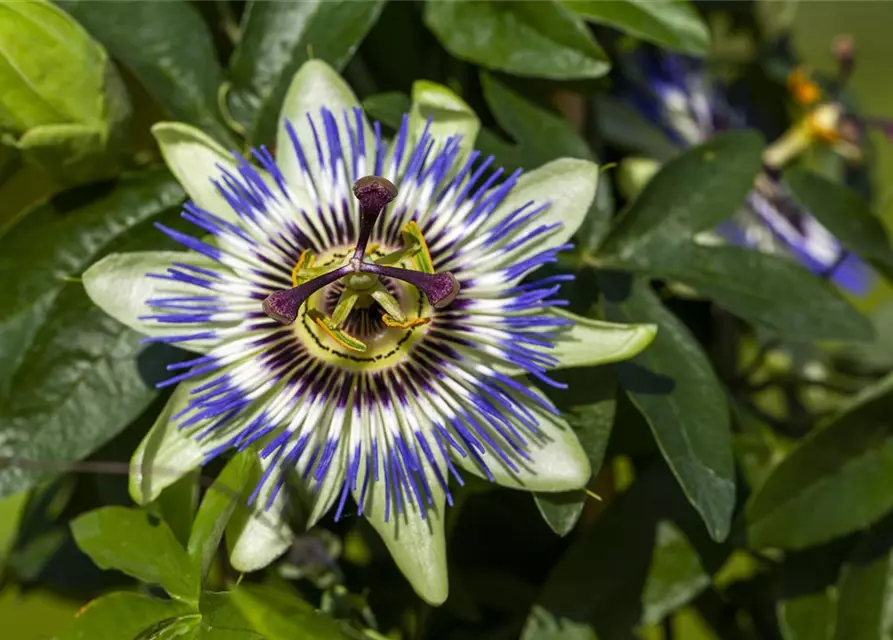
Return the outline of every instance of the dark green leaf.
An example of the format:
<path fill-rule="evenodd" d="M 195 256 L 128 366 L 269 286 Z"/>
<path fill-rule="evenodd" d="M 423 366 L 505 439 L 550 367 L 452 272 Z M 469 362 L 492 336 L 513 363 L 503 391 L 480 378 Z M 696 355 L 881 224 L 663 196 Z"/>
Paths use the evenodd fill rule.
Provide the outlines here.
<path fill-rule="evenodd" d="M 701 515 L 711 536 L 716 540 L 722 540 L 728 535 L 735 498 L 735 484 L 728 408 L 723 390 L 706 355 L 688 329 L 664 307 L 644 281 L 629 282 L 625 277 L 617 275 L 602 278 L 606 299 L 606 315 L 610 320 L 626 322 L 649 322 L 658 324 L 657 338 L 643 353 L 629 361 L 616 366 L 621 384 L 648 422 L 664 456 L 690 502 Z"/>
<path fill-rule="evenodd" d="M 248 5 L 243 18 L 243 36 L 230 62 L 231 88 L 228 99 L 233 116 L 245 126 L 251 142 L 268 142 L 274 138 L 281 105 L 292 78 L 302 63 L 312 58 L 325 61 L 339 71 L 349 61 L 358 46 L 377 20 L 385 4 L 384 0 L 353 1 L 349 0 L 314 0 L 298 2 L 267 2 L 255 0 Z"/>
<path fill-rule="evenodd" d="M 882 640 L 893 636 L 893 621 L 890 614 L 893 609 L 893 517 L 888 516 L 863 535 L 842 568 L 838 585 L 838 594 L 836 622 L 834 640 Z"/>
<path fill-rule="evenodd" d="M 595 197 L 586 218 L 577 235 L 581 251 L 586 255 L 591 255 L 596 253 L 600 245 L 609 232 L 615 210 L 615 202 L 614 189 L 610 179 L 600 179 Z"/>
<path fill-rule="evenodd" d="M 550 393 L 550 397 L 562 411 L 564 417 L 573 428 L 589 458 L 594 478 L 598 474 L 603 462 L 615 415 L 617 386 L 614 374 L 608 367 L 577 369 L 572 373 L 564 371 L 552 374 L 557 381 L 569 383 L 568 390 Z M 543 493 L 534 494 L 537 506 L 549 526 L 559 535 L 564 536 L 572 530 L 582 512 L 586 500 L 590 499 L 584 491 L 574 491 L 555 494 Z M 575 384 L 570 384 L 571 378 Z"/>
<path fill-rule="evenodd" d="M 593 160 L 593 155 L 588 145 L 575 131 L 567 120 L 531 103 L 482 70 L 480 75 L 484 97 L 498 124 L 517 142 L 520 153 L 520 165 L 527 170 L 531 170 L 547 162 L 560 157 L 572 157 L 589 160 Z"/>
<path fill-rule="evenodd" d="M 849 250 L 868 260 L 873 260 L 893 270 L 893 254 L 887 234 L 879 218 L 872 213 L 867 202 L 854 191 L 842 185 L 836 184 L 819 175 L 801 169 L 795 168 L 785 172 L 784 178 L 798 199 L 820 223 L 824 226 Z"/>
<path fill-rule="evenodd" d="M 395 130 L 399 129 L 403 115 L 409 113 L 411 106 L 411 101 L 408 95 L 398 92 L 389 92 L 371 96 L 363 101 L 363 107 L 368 116 Z"/>
<path fill-rule="evenodd" d="M 610 67 L 605 54 L 581 20 L 555 0 L 545 0 L 540 2 L 457 0 L 449 2 L 430 1 L 426 3 L 424 18 L 426 24 L 449 52 L 456 57 L 488 68 L 518 75 L 559 79 L 597 78 L 606 74 Z"/>
<path fill-rule="evenodd" d="M 584 508 L 588 496 L 584 490 L 555 493 L 540 493 L 534 494 L 534 499 L 542 517 L 553 531 L 560 536 L 565 536 L 574 528 Z"/>
<path fill-rule="evenodd" d="M 262 585 L 244 585 L 231 592 L 232 601 L 256 631 L 263 635 L 268 640 L 293 640 L 297 638 L 309 640 L 339 640 L 346 637 L 336 622 L 323 614 L 317 613 L 311 605 L 283 588 L 274 588 Z"/>
<path fill-rule="evenodd" d="M 710 44 L 710 33 L 697 11 L 687 0 L 665 0 L 661 1 L 647 0 L 563 0 L 564 5 L 582 17 L 593 22 L 609 25 L 639 38 L 670 48 L 679 50 L 690 54 L 706 54 Z"/>
<path fill-rule="evenodd" d="M 751 497 L 745 510 L 750 544 L 753 548 L 772 547 L 800 549 L 831 540 L 870 525 L 893 507 L 893 447 L 893 377 L 888 377 L 863 396 L 829 425 L 812 434 L 776 468 L 761 487 Z"/>
<path fill-rule="evenodd" d="M 634 109 L 613 98 L 600 96 L 595 99 L 595 117 L 599 133 L 605 141 L 629 151 L 645 154 L 657 160 L 664 161 L 678 154 L 680 150 L 661 129 Z"/>
<path fill-rule="evenodd" d="M 20 526 L 24 518 L 27 504 L 31 494 L 27 490 L 0 499 L 0 576 L 2 576 L 5 569 L 7 559 L 17 540 Z"/>
<path fill-rule="evenodd" d="M 721 135 L 670 160 L 648 184 L 628 209 L 622 214 L 602 245 L 601 252 L 627 261 L 644 260 L 646 255 L 658 249 L 668 252 L 679 250 L 679 244 L 693 237 L 696 232 L 711 228 L 733 215 L 742 204 L 761 166 L 762 142 L 757 134 L 747 131 Z"/>
<path fill-rule="evenodd" d="M 70 0 L 59 3 L 136 76 L 151 94 L 175 119 L 193 124 L 222 141 L 231 141 L 231 133 L 222 123 L 217 105 L 217 93 L 223 77 L 209 32 L 197 9 L 185 0 L 171 0 L 161 3 L 100 3 L 82 0 Z"/>
<path fill-rule="evenodd" d="M 102 569 L 116 569 L 147 583 L 161 585 L 171 596 L 197 605 L 200 586 L 199 571 L 165 522 L 141 509 L 131 509 L 123 507 L 105 507 L 83 514 L 71 522 L 71 529 L 78 546 Z"/>
<path fill-rule="evenodd" d="M 632 264 L 617 263 L 622 266 L 657 277 L 682 282 L 722 307 L 774 335 L 794 341 L 841 340 L 864 341 L 873 339 L 874 332 L 871 322 L 829 285 L 791 260 L 736 246 L 706 247 L 691 243 L 686 247 L 655 248 L 635 256 Z"/>
<path fill-rule="evenodd" d="M 538 605 L 534 605 L 527 619 L 521 638 L 525 640 L 598 640 L 594 630 L 590 625 L 565 618 L 558 618 L 546 609 Z"/>
<path fill-rule="evenodd" d="M 0 391 L 4 391 L 22 356 L 32 342 L 36 331 L 45 320 L 55 297 L 67 286 L 66 279 L 75 278 L 98 258 L 111 251 L 115 242 L 127 240 L 133 228 L 178 205 L 184 197 L 184 191 L 167 172 L 148 172 L 138 176 L 120 181 L 117 187 L 107 195 L 77 209 L 68 210 L 61 199 L 39 205 L 0 239 L 0 273 L 17 273 L 14 286 L 0 287 L 0 359 L 4 364 L 0 376 Z"/>
<path fill-rule="evenodd" d="M 264 640 L 263 636 L 252 631 L 248 622 L 234 604 L 229 592 L 214 592 L 204 591 L 201 596 L 200 607 L 202 616 L 200 638 L 204 640 Z"/>
<path fill-rule="evenodd" d="M 832 544 L 786 555 L 780 570 L 779 594 L 776 606 L 780 631 L 784 640 L 831 640 L 835 624 L 835 585 L 846 544 Z"/>
<path fill-rule="evenodd" d="M 254 467 L 256 454 L 248 450 L 233 457 L 206 493 L 195 519 L 188 542 L 188 552 L 194 563 L 198 566 L 203 577 L 207 575 L 214 556 L 218 549 L 230 517 L 236 507 L 242 503 L 242 493 Z"/>
<path fill-rule="evenodd" d="M 175 601 L 152 598 L 132 593 L 119 592 L 102 597 L 89 603 L 78 616 L 71 628 L 61 636 L 62 640 L 115 640 L 144 638 L 146 633 L 152 630 L 162 630 L 175 624 L 198 620 L 199 614 L 186 604 Z"/>
<path fill-rule="evenodd" d="M 687 503 L 664 465 L 639 468 L 640 473 L 631 487 L 617 498 L 594 526 L 587 528 L 562 557 L 549 576 L 538 599 L 538 604 L 558 620 L 566 619 L 578 623 L 591 623 L 601 638 L 632 638 L 632 629 L 661 618 L 668 612 L 696 597 L 710 583 L 709 575 L 720 567 L 728 551 L 710 542 L 697 514 Z M 540 627 L 541 608 L 535 606 L 527 621 L 522 640 L 539 640 L 536 632 Z"/>
<path fill-rule="evenodd" d="M 189 539 L 199 495 L 198 475 L 195 471 L 187 474 L 166 488 L 161 494 L 154 505 L 161 518 L 168 524 L 178 541 L 185 546 Z"/>
<path fill-rule="evenodd" d="M 831 640 L 834 632 L 834 594 L 829 590 L 794 596 L 779 602 L 777 606 L 777 613 L 779 621 L 779 626 L 783 640 Z"/>
<path fill-rule="evenodd" d="M 702 566 L 699 557 L 682 531 L 670 521 L 660 521 L 658 525 L 654 551 L 648 577 L 642 595 L 643 608 L 641 621 L 645 624 L 655 624 L 678 608 L 689 602 L 710 584 L 711 579 Z"/>
<path fill-rule="evenodd" d="M 157 393 L 153 385 L 164 375 L 164 367 L 174 356 L 174 350 L 154 345 L 147 348 L 140 344 L 140 336 L 111 319 L 89 301 L 80 284 L 73 280 L 96 259 L 115 249 L 165 247 L 164 237 L 147 223 L 179 203 L 184 193 L 168 174 L 151 172 L 121 181 L 108 195 L 78 209 L 65 211 L 60 200 L 40 206 L 0 240 L 0 271 L 17 274 L 13 286 L 0 287 L 0 354 L 4 365 L 0 375 L 0 428 L 7 456 L 49 464 L 48 469 L 10 467 L 0 468 L 0 496 L 21 490 L 53 472 L 52 462 L 66 463 L 80 459 L 111 438 L 145 410 Z"/>

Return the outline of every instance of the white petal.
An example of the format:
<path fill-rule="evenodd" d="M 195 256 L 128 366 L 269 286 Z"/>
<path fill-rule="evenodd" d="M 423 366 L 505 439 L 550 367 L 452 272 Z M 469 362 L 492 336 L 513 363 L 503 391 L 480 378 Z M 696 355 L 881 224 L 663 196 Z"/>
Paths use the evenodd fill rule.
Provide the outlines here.
<path fill-rule="evenodd" d="M 251 506 L 236 510 L 227 526 L 226 537 L 232 567 L 239 571 L 250 572 L 264 568 L 288 550 L 294 539 L 294 533 L 286 522 L 287 490 L 281 489 L 267 510 L 267 501 L 276 483 L 268 481 L 258 494 L 254 502 Z M 264 460 L 258 456 L 259 463 L 255 472 L 248 483 L 248 487 L 242 497 L 245 502 L 254 490 L 263 473 L 270 464 L 275 464 L 273 455 Z"/>
<path fill-rule="evenodd" d="M 201 445 L 178 428 L 177 422 L 171 419 L 188 405 L 190 391 L 199 383 L 190 381 L 179 384 L 151 428 L 134 453 L 131 460 L 129 483 L 129 493 L 137 504 L 144 505 L 156 499 L 163 490 L 194 469 L 200 466 L 204 457 Z"/>
<path fill-rule="evenodd" d="M 308 118 L 308 113 L 313 120 L 324 155 L 328 159 L 328 150 L 326 146 L 325 130 L 320 112 L 323 107 L 331 111 L 339 128 L 342 151 L 350 158 L 350 143 L 344 124 L 344 114 L 346 110 L 351 124 L 355 122 L 353 109 L 360 106 L 360 102 L 347 84 L 332 67 L 320 60 L 311 60 L 302 65 L 293 78 L 283 102 L 277 134 L 277 163 L 291 189 L 302 184 L 308 193 L 313 191 L 305 182 L 293 144 L 285 125 L 287 119 L 293 126 L 308 162 L 314 181 L 326 183 L 331 178 L 320 178 L 316 142 Z M 371 159 L 375 151 L 372 130 L 364 114 L 361 118 L 365 134 L 367 156 Z M 321 200 L 325 200 L 323 191 L 324 184 L 317 184 L 315 191 Z M 358 173 L 365 176 L 371 169 L 371 161 L 367 167 Z M 346 166 L 350 167 L 351 163 L 347 161 Z"/>
<path fill-rule="evenodd" d="M 434 119 L 427 131 L 438 144 L 436 149 L 440 148 L 449 137 L 458 135 L 463 137 L 459 146 L 466 154 L 472 150 L 480 127 L 480 122 L 472 109 L 458 96 L 445 86 L 428 81 L 420 80 L 413 83 L 409 128 L 413 144 L 419 141 L 430 117 Z M 461 162 L 461 157 L 457 165 Z"/>
<path fill-rule="evenodd" d="M 314 484 L 307 493 L 306 498 L 311 508 L 306 523 L 307 529 L 313 527 L 329 510 L 334 503 L 340 496 L 344 486 L 347 461 L 348 448 L 346 444 L 346 438 L 342 438 L 339 442 L 338 449 L 334 455 L 327 474 L 317 488 Z M 307 456 L 302 456 L 301 463 L 298 468 L 298 473 L 302 475 L 308 460 Z"/>
<path fill-rule="evenodd" d="M 497 484 L 511 488 L 543 492 L 559 492 L 584 488 L 591 478 L 591 468 L 588 457 L 569 424 L 562 418 L 546 412 L 528 401 L 528 406 L 539 419 L 539 436 L 532 438 L 526 451 L 532 460 L 528 461 L 515 457 L 514 461 L 519 468 L 517 472 L 511 469 L 495 455 L 487 454 L 485 460 Z M 453 456 L 463 469 L 483 478 L 487 477 L 470 457 Z M 543 396 L 535 387 L 528 385 L 530 392 Z M 525 427 L 518 425 L 519 431 L 523 431 Z"/>
<path fill-rule="evenodd" d="M 168 167 L 187 192 L 191 200 L 197 205 L 221 218 L 231 222 L 238 222 L 238 216 L 211 181 L 220 177 L 223 168 L 238 176 L 236 165 L 230 153 L 201 131 L 189 125 L 175 122 L 161 122 L 152 126 L 152 132 L 161 150 L 162 155 Z"/>
<path fill-rule="evenodd" d="M 189 324 L 166 324 L 139 318 L 158 312 L 147 304 L 148 300 L 157 298 L 198 295 L 207 291 L 189 284 L 147 277 L 149 273 L 163 274 L 175 262 L 182 262 L 219 271 L 225 267 L 193 252 L 154 251 L 119 254 L 110 254 L 90 267 L 83 275 L 82 279 L 86 292 L 93 302 L 109 315 L 126 325 L 148 336 L 161 337 L 189 334 L 201 331 L 201 327 Z M 216 343 L 212 339 L 177 343 L 182 347 L 199 352 L 206 352 Z"/>
<path fill-rule="evenodd" d="M 575 324 L 557 332 L 553 349 L 543 349 L 542 353 L 553 356 L 559 360 L 558 365 L 549 368 L 557 369 L 581 366 L 594 366 L 621 361 L 634 357 L 648 346 L 656 336 L 657 326 L 652 324 L 623 324 L 596 320 L 580 316 L 553 307 L 541 315 L 551 315 L 573 320 Z M 522 369 L 512 366 L 500 366 L 499 370 L 510 375 L 517 375 L 525 373 Z"/>
<path fill-rule="evenodd" d="M 404 499 L 403 514 L 396 514 L 392 501 L 389 517 L 385 522 L 385 482 L 373 481 L 370 474 L 369 486 L 363 504 L 363 514 L 381 537 L 399 568 L 421 598 L 435 606 L 442 604 L 448 596 L 448 580 L 446 558 L 446 544 L 444 527 L 445 517 L 445 494 L 434 472 L 425 464 L 425 471 L 434 505 L 428 505 L 423 520 L 415 500 L 410 504 Z M 360 502 L 362 483 L 361 479 L 354 494 L 355 499 Z M 365 478 L 365 461 L 360 466 L 360 478 Z"/>
<path fill-rule="evenodd" d="M 598 165 L 585 160 L 563 158 L 548 163 L 529 173 L 522 175 L 515 186 L 482 225 L 473 232 L 457 228 L 456 233 L 464 236 L 461 248 L 451 260 L 440 267 L 444 270 L 459 268 L 465 273 L 476 277 L 477 286 L 484 288 L 491 286 L 502 289 L 519 281 L 524 275 L 507 280 L 498 270 L 522 262 L 538 254 L 552 250 L 568 242 L 583 223 L 596 192 L 598 180 Z M 492 239 L 488 232 L 514 212 L 524 207 L 539 207 L 548 203 L 548 207 L 521 227 L 502 237 L 497 234 Z M 534 237 L 508 252 L 503 249 L 538 227 L 551 225 L 561 223 L 560 227 Z M 483 199 L 489 198 L 499 187 L 494 187 Z"/>

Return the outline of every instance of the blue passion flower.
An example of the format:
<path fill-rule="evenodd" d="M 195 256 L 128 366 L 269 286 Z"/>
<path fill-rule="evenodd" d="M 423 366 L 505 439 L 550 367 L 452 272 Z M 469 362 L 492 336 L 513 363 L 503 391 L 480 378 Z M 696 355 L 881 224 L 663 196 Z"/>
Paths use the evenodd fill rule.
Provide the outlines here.
<path fill-rule="evenodd" d="M 558 367 L 602 363 L 633 356 L 653 339 L 654 326 L 616 325 L 580 318 L 564 311 L 559 288 L 569 277 L 528 278 L 568 246 L 595 193 L 598 167 L 582 160 L 556 160 L 528 174 L 506 174 L 470 148 L 479 125 L 472 111 L 446 89 L 424 82 L 414 94 L 416 103 L 390 141 L 377 123 L 370 124 L 344 81 L 322 62 L 309 62 L 297 74 L 285 100 L 275 156 L 264 146 L 252 151 L 253 164 L 239 154 L 230 156 L 197 130 L 178 124 L 161 124 L 154 129 L 167 163 L 192 196 L 182 212 L 198 233 L 190 234 L 158 225 L 188 251 L 115 254 L 94 265 L 83 277 L 88 293 L 107 313 L 149 335 L 149 341 L 175 344 L 196 352 L 196 357 L 172 366 L 171 377 L 160 386 L 178 385 L 166 410 L 135 456 L 132 491 L 139 502 L 150 500 L 177 476 L 160 470 L 173 467 L 181 474 L 230 450 L 256 450 L 261 469 L 249 501 L 276 518 L 286 502 L 285 481 L 297 476 L 309 499 L 308 527 L 326 513 L 363 515 L 372 523 L 417 591 L 430 602 L 441 603 L 447 590 L 443 514 L 464 471 L 507 486 L 540 492 L 584 488 L 590 477 L 590 464 L 574 433 L 545 394 L 532 383 L 558 387 L 547 372 Z M 286 549 L 276 539 L 243 533 L 232 551 L 233 566 L 245 570 L 260 568 Z M 443 122 L 418 117 L 426 100 L 452 116 Z"/>
<path fill-rule="evenodd" d="M 839 102 L 823 94 L 822 89 L 801 68 L 795 68 L 787 80 L 791 96 L 806 110 L 802 119 L 768 148 L 764 157 L 766 168 L 738 214 L 715 230 L 723 240 L 771 253 L 789 255 L 810 271 L 828 279 L 853 294 L 864 295 L 874 283 L 875 277 L 869 266 L 850 252 L 796 200 L 778 176 L 780 169 L 809 146 L 816 143 L 831 143 L 842 155 L 851 156 L 856 148 L 843 134 L 852 122 Z M 682 148 L 699 144 L 722 132 L 756 125 L 749 120 L 747 111 L 733 105 L 725 88 L 709 74 L 700 60 L 646 46 L 635 50 L 627 57 L 626 73 L 618 81 L 618 91 L 625 101 L 661 129 L 674 144 Z M 851 68 L 851 58 L 846 58 L 841 65 L 847 76 Z"/>

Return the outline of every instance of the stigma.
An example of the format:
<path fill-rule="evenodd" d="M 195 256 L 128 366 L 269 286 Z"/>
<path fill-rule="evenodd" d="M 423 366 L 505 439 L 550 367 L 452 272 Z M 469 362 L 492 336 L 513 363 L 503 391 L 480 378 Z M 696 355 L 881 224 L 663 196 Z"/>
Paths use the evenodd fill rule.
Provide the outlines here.
<path fill-rule="evenodd" d="M 292 288 L 274 292 L 263 301 L 263 310 L 266 315 L 285 326 L 294 323 L 303 304 L 321 289 L 340 281 L 344 287 L 331 317 L 313 309 L 313 319 L 328 335 L 341 345 L 357 351 L 364 350 L 365 344 L 343 332 L 342 325 L 355 307 L 369 304 L 370 299 L 381 307 L 385 327 L 410 328 L 426 324 L 431 318 L 408 317 L 397 299 L 381 282 L 381 277 L 401 281 L 418 289 L 435 309 L 446 307 L 457 297 L 460 287 L 458 280 L 449 272 L 438 273 L 434 271 L 427 245 L 417 224 L 413 221 L 403 226 L 404 248 L 373 259 L 369 258 L 378 245 L 369 246 L 369 241 L 376 223 L 387 207 L 397 197 L 397 187 L 387 179 L 379 176 L 365 176 L 354 183 L 353 192 L 358 201 L 360 220 L 358 239 L 347 261 L 334 268 L 314 267 L 315 257 L 308 251 L 302 252 L 292 272 Z M 412 268 L 393 266 L 407 260 Z"/>

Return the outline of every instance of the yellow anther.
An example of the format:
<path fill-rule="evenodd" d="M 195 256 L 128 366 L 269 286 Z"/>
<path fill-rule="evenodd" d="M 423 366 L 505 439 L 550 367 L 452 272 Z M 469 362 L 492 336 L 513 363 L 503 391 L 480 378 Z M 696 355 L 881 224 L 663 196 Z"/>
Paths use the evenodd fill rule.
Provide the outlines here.
<path fill-rule="evenodd" d="M 593 499 L 597 501 L 602 502 L 603 500 L 599 495 L 588 489 L 585 490 L 586 495 Z"/>
<path fill-rule="evenodd" d="M 796 102 L 807 107 L 814 104 L 821 98 L 821 90 L 817 84 L 809 78 L 805 70 L 801 67 L 797 67 L 787 76 L 787 86 L 790 93 Z"/>
<path fill-rule="evenodd" d="M 303 250 L 299 258 L 291 273 L 291 278 L 293 286 L 297 287 L 299 285 L 298 278 L 298 272 L 303 269 L 310 269 L 315 261 L 315 255 L 309 250 Z"/>
<path fill-rule="evenodd" d="M 366 250 L 365 255 L 370 255 L 379 248 L 380 248 L 380 243 L 373 243 L 369 244 Z"/>
<path fill-rule="evenodd" d="M 354 351 L 363 352 L 367 351 L 367 345 L 336 326 L 329 318 L 317 310 L 311 309 L 307 312 L 311 318 L 330 338 L 343 347 Z"/>
<path fill-rule="evenodd" d="M 431 318 L 427 317 L 421 317 L 407 320 L 406 322 L 399 322 L 387 313 L 382 315 L 382 320 L 387 327 L 391 328 L 408 329 L 427 324 L 430 322 Z"/>

